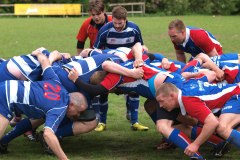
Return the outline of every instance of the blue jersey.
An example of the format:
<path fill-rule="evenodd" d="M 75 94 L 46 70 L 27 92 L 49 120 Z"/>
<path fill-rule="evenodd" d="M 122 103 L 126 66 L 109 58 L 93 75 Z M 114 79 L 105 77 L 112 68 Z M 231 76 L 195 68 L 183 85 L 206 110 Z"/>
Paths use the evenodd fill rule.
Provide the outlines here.
<path fill-rule="evenodd" d="M 30 81 L 37 81 L 39 79 L 42 72 L 42 68 L 40 63 L 38 61 L 36 57 L 30 54 L 28 55 L 26 55 L 16 56 L 10 59 L 18 68 L 23 75 Z M 63 63 L 65 59 L 62 56 L 62 62 L 58 61 L 60 62 L 53 63 L 56 65 L 53 67 L 57 67 Z M 49 57 L 50 53 L 45 49 L 43 49 L 42 52 L 43 53 L 48 57 Z"/>
<path fill-rule="evenodd" d="M 220 62 L 230 63 L 234 63 L 238 64 L 239 62 L 239 58 L 237 53 L 226 53 L 228 54 L 223 54 L 218 56 L 210 57 L 213 62 L 214 62 L 218 67 Z"/>
<path fill-rule="evenodd" d="M 70 102 L 70 97 L 66 89 L 62 85 L 58 77 L 54 72 L 50 66 L 44 70 L 43 77 L 43 81 L 32 82 L 28 81 L 20 81 L 14 80 L 6 81 L 1 83 L 1 94 L 5 93 L 5 97 L 1 95 L 0 100 L 1 98 L 1 103 L 6 102 L 5 110 L 8 107 L 8 114 L 4 113 L 6 117 L 10 120 L 11 116 L 9 116 L 13 111 L 17 115 L 21 115 L 23 114 L 32 119 L 37 119 L 46 118 L 45 127 L 50 128 L 55 133 L 60 123 L 64 117 L 66 113 L 68 105 Z"/>
<path fill-rule="evenodd" d="M 234 108 L 227 103 L 232 97 L 239 94 L 240 93 L 240 89 L 238 85 L 234 84 L 216 84 L 208 83 L 207 80 L 206 76 L 202 75 L 200 75 L 200 76 L 193 79 L 190 79 L 185 82 L 180 89 L 179 96 L 178 98 L 182 114 L 185 115 L 187 113 L 191 116 L 196 118 L 202 122 L 204 122 L 205 119 L 211 112 L 216 113 L 224 106 L 228 105 L 228 109 Z M 236 107 L 239 108 L 239 101 Z"/>
<path fill-rule="evenodd" d="M 172 73 L 172 74 L 169 73 L 165 70 L 152 65 L 145 63 L 147 62 L 149 63 L 147 58 L 142 67 L 144 71 L 144 78 L 142 79 L 136 79 L 115 74 L 109 73 L 101 83 L 106 89 L 110 90 L 113 88 L 117 87 L 117 88 L 125 91 L 130 93 L 134 93 L 149 99 L 155 99 L 155 92 L 154 83 L 155 75 L 156 75 L 161 72 L 167 76 L 166 81 L 174 84 L 179 87 L 180 87 L 185 80 L 182 76 L 176 73 Z M 132 61 L 130 60 L 121 65 L 130 69 L 133 69 L 132 65 Z"/>
<path fill-rule="evenodd" d="M 140 30 L 136 24 L 132 22 L 128 21 L 126 21 L 126 28 L 122 31 L 116 31 L 114 27 L 113 22 L 108 23 L 102 27 L 99 31 L 95 42 L 93 47 L 96 48 L 100 49 L 103 47 L 105 47 L 105 49 L 115 49 L 119 47 L 124 47 L 131 48 L 138 42 L 140 42 L 143 46 L 143 42 Z"/>
<path fill-rule="evenodd" d="M 123 61 L 117 56 L 109 54 L 102 54 L 98 55 L 95 55 L 91 57 L 89 57 L 79 60 L 68 63 L 63 65 L 63 67 L 68 69 L 70 70 L 75 67 L 78 71 L 79 75 L 79 78 L 86 82 L 89 82 L 90 80 L 90 78 L 95 71 L 102 71 L 102 63 L 107 60 L 110 60 L 116 63 L 122 63 Z"/>
<path fill-rule="evenodd" d="M 189 53 L 194 57 L 200 53 L 206 53 L 206 54 L 210 52 L 215 48 L 219 56 L 223 54 L 221 45 L 212 34 L 207 31 L 200 28 L 195 27 L 191 27 L 187 26 L 186 31 L 186 38 L 184 42 L 182 44 L 178 45 L 176 45 L 173 41 L 176 50 L 182 49 L 181 50 L 187 53 Z"/>

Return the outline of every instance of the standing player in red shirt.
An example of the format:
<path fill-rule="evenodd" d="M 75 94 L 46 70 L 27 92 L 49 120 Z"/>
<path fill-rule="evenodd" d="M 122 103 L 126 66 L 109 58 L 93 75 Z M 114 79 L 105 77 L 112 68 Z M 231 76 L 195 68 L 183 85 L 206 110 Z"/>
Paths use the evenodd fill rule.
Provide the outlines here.
<path fill-rule="evenodd" d="M 97 36 L 98 32 L 101 27 L 107 23 L 112 21 L 112 16 L 106 14 L 105 11 L 105 6 L 101 0 L 91 0 L 90 5 L 89 3 L 88 13 L 92 16 L 85 20 L 80 29 L 76 38 L 78 39 L 77 46 L 77 55 L 79 55 L 82 50 L 83 50 L 86 39 L 89 37 L 90 41 L 90 48 L 93 48 L 93 45 Z"/>

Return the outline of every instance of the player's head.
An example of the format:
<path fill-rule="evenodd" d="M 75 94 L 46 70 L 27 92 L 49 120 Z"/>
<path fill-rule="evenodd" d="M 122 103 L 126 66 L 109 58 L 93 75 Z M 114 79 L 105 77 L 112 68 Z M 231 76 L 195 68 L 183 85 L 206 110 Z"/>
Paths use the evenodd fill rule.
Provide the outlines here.
<path fill-rule="evenodd" d="M 104 16 L 105 10 L 105 6 L 101 0 L 91 0 L 90 4 L 89 5 L 88 12 L 91 16 L 93 20 L 96 24 L 104 24 L 105 22 L 105 14 Z"/>
<path fill-rule="evenodd" d="M 127 10 L 123 7 L 119 6 L 115 6 L 117 7 L 114 7 L 112 11 L 113 23 L 114 27 L 116 31 L 120 31 L 124 30 L 124 29 L 126 26 L 127 14 Z"/>
<path fill-rule="evenodd" d="M 94 85 L 98 85 L 99 84 L 103 81 L 106 76 L 108 72 L 106 71 L 97 71 L 95 72 L 94 72 L 90 78 L 90 84 Z"/>
<path fill-rule="evenodd" d="M 168 34 L 172 41 L 178 45 L 182 44 L 184 41 L 186 37 L 186 26 L 182 20 L 178 19 L 173 19 L 175 20 L 172 20 L 168 27 Z"/>
<path fill-rule="evenodd" d="M 66 116 L 69 117 L 76 116 L 80 116 L 80 114 L 81 112 L 86 110 L 88 106 L 88 104 L 87 100 L 83 94 L 78 92 L 74 92 L 69 94 L 70 96 L 70 101 L 67 111 Z"/>
<path fill-rule="evenodd" d="M 159 106 L 165 109 L 170 112 L 172 110 L 177 106 L 176 100 L 178 93 L 179 90 L 174 84 L 166 82 L 166 83 L 161 84 L 157 89 L 155 94 L 156 98 L 156 99 L 159 103 Z"/>

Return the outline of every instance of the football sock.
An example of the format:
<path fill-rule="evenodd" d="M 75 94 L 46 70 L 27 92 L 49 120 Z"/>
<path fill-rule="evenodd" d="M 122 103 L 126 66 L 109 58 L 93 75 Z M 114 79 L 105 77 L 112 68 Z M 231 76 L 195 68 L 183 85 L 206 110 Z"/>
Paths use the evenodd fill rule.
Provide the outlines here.
<path fill-rule="evenodd" d="M 13 129 L 4 136 L 2 138 L 2 142 L 3 144 L 7 144 L 12 140 L 17 137 L 23 134 L 28 131 L 32 130 L 32 126 L 31 121 L 27 118 L 25 118 L 19 122 L 18 123 Z"/>
<path fill-rule="evenodd" d="M 99 106 L 100 113 L 100 121 L 101 123 L 105 123 L 106 124 L 107 115 L 108 107 L 108 101 L 104 101 L 106 102 L 101 103 L 103 102 L 99 102 L 99 103 L 100 108 Z"/>
<path fill-rule="evenodd" d="M 69 136 L 73 136 L 74 135 L 73 132 L 73 123 L 75 122 L 71 122 L 62 127 L 57 130 L 55 134 L 56 135 L 58 139 Z"/>
<path fill-rule="evenodd" d="M 129 106 L 131 113 L 131 121 L 132 125 L 136 123 L 137 121 L 138 123 L 138 115 L 139 101 L 139 97 L 130 97 L 129 95 Z"/>
<path fill-rule="evenodd" d="M 95 97 L 92 101 L 92 106 L 94 110 L 95 114 L 97 120 L 100 119 L 99 106 L 99 96 Z"/>
<path fill-rule="evenodd" d="M 239 139 L 240 135 L 240 131 L 239 133 L 238 131 L 233 129 L 228 139 L 227 140 L 228 142 L 238 147 L 239 149 L 240 147 L 240 137 Z"/>
<path fill-rule="evenodd" d="M 206 142 L 215 146 L 216 147 L 218 146 L 216 145 L 220 145 L 225 142 L 224 141 L 224 140 L 214 135 L 213 135 L 210 137 L 209 138 Z M 202 128 L 197 126 L 192 128 L 191 137 L 192 139 L 196 139 L 199 135 L 201 133 L 202 129 Z"/>
<path fill-rule="evenodd" d="M 191 142 L 185 134 L 180 131 L 176 129 L 174 129 L 170 135 L 169 137 L 169 141 L 173 142 L 175 144 L 179 147 L 184 151 L 185 151 L 185 150 L 190 143 L 191 145 Z M 189 157 L 197 157 L 199 159 L 203 159 L 203 158 L 199 153 L 198 151 L 192 156 Z"/>

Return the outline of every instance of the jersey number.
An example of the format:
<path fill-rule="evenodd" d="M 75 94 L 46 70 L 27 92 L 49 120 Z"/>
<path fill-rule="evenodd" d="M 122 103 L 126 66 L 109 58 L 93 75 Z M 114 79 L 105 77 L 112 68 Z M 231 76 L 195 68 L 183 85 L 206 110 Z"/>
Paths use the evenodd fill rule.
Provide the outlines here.
<path fill-rule="evenodd" d="M 60 95 L 56 94 L 57 93 L 48 92 L 44 92 L 44 96 L 49 99 L 54 100 L 59 100 L 60 99 Z M 48 87 L 50 87 L 54 92 L 58 92 L 62 89 L 57 85 L 54 86 L 57 88 L 54 88 L 51 84 L 47 83 L 44 83 L 44 87 L 43 88 L 47 91 L 48 91 Z"/>

